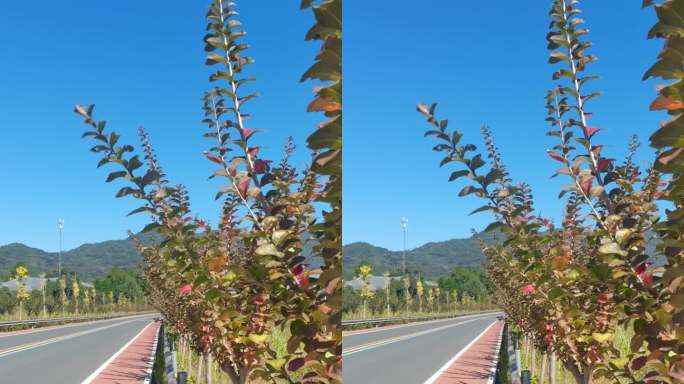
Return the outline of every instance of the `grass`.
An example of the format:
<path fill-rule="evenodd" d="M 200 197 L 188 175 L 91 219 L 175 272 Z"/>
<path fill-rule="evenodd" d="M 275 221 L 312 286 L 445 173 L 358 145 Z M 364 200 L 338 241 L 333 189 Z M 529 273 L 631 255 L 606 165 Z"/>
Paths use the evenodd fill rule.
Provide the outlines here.
<path fill-rule="evenodd" d="M 420 317 L 429 316 L 452 315 L 460 315 L 500 309 L 498 307 L 491 305 L 479 305 L 466 308 L 461 308 L 449 311 L 425 311 L 421 312 L 415 311 L 405 312 L 407 311 L 390 312 L 389 317 Z M 363 315 L 362 310 L 351 312 L 347 312 L 343 313 L 343 320 L 363 320 L 383 318 L 388 318 L 388 312 L 383 312 L 367 313 L 365 317 Z"/>
<path fill-rule="evenodd" d="M 630 352 L 630 342 L 635 333 L 630 325 L 627 329 L 620 327 L 617 328 L 613 338 L 613 345 L 619 352 L 621 357 L 626 357 Z M 525 352 L 524 348 L 521 348 L 521 361 L 522 369 L 531 369 L 531 359 L 534 358 L 536 362 L 536 372 L 533 372 L 532 383 L 536 384 L 540 382 L 538 377 L 541 367 L 542 354 L 534 350 L 534 356 L 529 356 Z M 557 362 L 555 375 L 557 384 L 576 383 L 571 373 L 566 370 L 560 362 Z M 614 380 L 606 378 L 597 378 L 592 381 L 593 384 L 615 384 Z M 627 383 L 630 381 L 622 380 L 619 383 Z M 638 377 L 641 372 L 637 372 Z M 548 382 L 547 378 L 544 382 Z M 547 368 L 548 371 L 548 363 Z"/>
<path fill-rule="evenodd" d="M 285 330 L 281 330 L 280 327 L 274 327 L 271 334 L 270 343 L 271 348 L 276 352 L 277 358 L 281 358 L 287 354 L 287 342 L 290 337 L 289 327 L 285 326 Z M 231 383 L 227 374 L 221 370 L 217 364 L 213 361 L 212 368 L 212 381 L 215 383 Z M 204 382 L 197 379 L 197 365 L 200 357 L 194 352 L 191 354 L 190 363 L 192 366 L 191 374 L 188 378 L 188 384 L 198 384 Z M 178 368 L 179 371 L 188 371 L 187 355 L 182 357 L 177 347 L 176 349 Z M 249 384 L 273 384 L 273 381 L 265 381 L 261 379 L 250 379 Z M 294 373 L 291 377 L 295 382 L 301 378 L 305 371 Z M 276 383 L 285 382 L 276 380 Z"/>

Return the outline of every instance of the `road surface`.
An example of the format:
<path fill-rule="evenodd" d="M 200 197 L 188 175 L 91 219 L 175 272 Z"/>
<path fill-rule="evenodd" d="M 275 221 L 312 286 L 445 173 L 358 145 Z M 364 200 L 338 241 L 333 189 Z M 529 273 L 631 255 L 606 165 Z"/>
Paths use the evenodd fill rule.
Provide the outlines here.
<path fill-rule="evenodd" d="M 0 382 L 22 384 L 80 384 L 135 336 L 158 315 L 147 315 L 99 321 L 74 325 L 74 324 L 46 329 L 39 329 L 25 333 L 5 334 L 0 333 Z"/>
<path fill-rule="evenodd" d="M 466 347 L 493 323 L 501 313 L 461 317 L 453 319 L 378 328 L 366 330 L 352 331 L 343 334 L 343 382 L 353 384 L 421 384 L 427 381 L 458 353 Z"/>

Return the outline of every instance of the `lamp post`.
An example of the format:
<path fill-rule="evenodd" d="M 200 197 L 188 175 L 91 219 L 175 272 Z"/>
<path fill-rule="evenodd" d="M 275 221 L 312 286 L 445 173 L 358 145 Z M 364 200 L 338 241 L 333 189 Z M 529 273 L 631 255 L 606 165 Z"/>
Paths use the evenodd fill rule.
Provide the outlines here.
<path fill-rule="evenodd" d="M 58 277 L 61 276 L 61 263 L 62 243 L 62 239 L 64 224 L 64 220 L 60 218 L 61 219 L 58 219 L 57 225 L 59 236 L 59 242 L 58 263 Z"/>
<path fill-rule="evenodd" d="M 406 233 L 407 229 L 408 219 L 404 217 L 401 218 L 401 223 L 403 234 L 403 244 L 402 265 L 402 275 L 406 275 Z"/>

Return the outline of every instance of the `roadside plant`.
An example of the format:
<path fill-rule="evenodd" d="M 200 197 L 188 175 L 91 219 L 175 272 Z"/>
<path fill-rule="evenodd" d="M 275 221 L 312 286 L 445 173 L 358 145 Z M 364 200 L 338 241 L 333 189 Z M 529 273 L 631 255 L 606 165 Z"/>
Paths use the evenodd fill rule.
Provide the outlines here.
<path fill-rule="evenodd" d="M 424 289 L 422 281 L 419 278 L 416 283 L 416 296 L 418 297 L 419 305 L 419 312 L 423 312 L 422 302 L 423 304 Z"/>
<path fill-rule="evenodd" d="M 358 277 L 362 283 L 360 293 L 361 298 L 363 302 L 363 318 L 366 318 L 367 312 L 367 302 L 375 297 L 375 293 L 370 288 L 369 279 L 372 275 L 372 268 L 369 264 L 364 264 L 359 267 L 358 273 Z"/>
<path fill-rule="evenodd" d="M 404 288 L 404 297 L 405 301 L 406 311 L 408 314 L 410 311 L 411 297 L 410 288 L 411 284 L 410 283 L 410 277 L 407 275 L 402 278 L 402 280 Z"/>
<path fill-rule="evenodd" d="M 47 317 L 46 300 L 46 275 L 44 272 L 39 275 L 40 281 L 40 285 L 39 290 L 40 288 L 42 300 L 41 301 L 42 311 L 43 317 Z"/>
<path fill-rule="evenodd" d="M 389 271 L 386 271 L 383 275 L 384 279 L 383 279 L 385 286 L 386 308 L 387 306 L 387 317 L 391 317 L 390 302 L 390 288 L 391 280 Z"/>
<path fill-rule="evenodd" d="M 192 215 L 187 191 L 183 184 L 173 184 L 159 163 L 147 132 L 142 128 L 138 131 L 142 152 L 137 154 L 133 146 L 120 143 L 118 133 L 107 131 L 105 121 L 93 119 L 93 106 L 75 106 L 89 129 L 82 135 L 97 141 L 92 150 L 102 156 L 98 166 L 109 164 L 119 168 L 107 176 L 107 182 L 118 180 L 126 182 L 116 196 L 136 198 L 142 205 L 129 214 L 147 213 L 152 219 L 143 231 L 156 231 L 163 240 L 158 244 L 136 243 L 144 259 L 144 272 L 150 288 L 150 301 L 163 315 L 166 322 L 200 355 L 210 356 L 230 378 L 233 383 L 245 383 L 253 379 L 284 382 L 341 383 L 341 110 L 341 0 L 302 1 L 302 8 L 312 8 L 316 22 L 306 35 L 306 40 L 322 40 L 322 47 L 311 68 L 300 79 L 322 82 L 307 110 L 311 112 L 323 112 L 327 119 L 306 141 L 313 154 L 311 163 L 299 171 L 290 163 L 295 147 L 289 140 L 278 163 L 263 157 L 257 142 L 258 131 L 250 127 L 246 106 L 258 95 L 244 91 L 254 79 L 243 75 L 253 60 L 246 54 L 249 46 L 242 41 L 246 33 L 237 19 L 236 4 L 223 0 L 212 0 L 207 14 L 206 65 L 215 70 L 209 77 L 211 87 L 203 96 L 205 136 L 211 143 L 204 156 L 215 167 L 210 177 L 222 180 L 222 185 L 216 197 L 222 204 L 218 226 Z M 289 334 L 285 353 L 276 351 L 270 340 L 275 326 Z M 302 255 L 302 248 L 307 241 L 314 241 L 312 260 Z M 311 267 L 313 260 L 321 267 Z"/>
<path fill-rule="evenodd" d="M 459 163 L 461 167 L 450 175 L 449 182 L 464 178 L 471 180 L 458 195 L 474 195 L 484 200 L 486 204 L 472 212 L 490 212 L 496 220 L 485 229 L 502 231 L 506 241 L 492 245 L 482 243 L 488 272 L 496 290 L 494 297 L 518 328 L 543 352 L 556 355 L 578 383 L 589 383 L 600 377 L 616 382 L 653 383 L 684 383 L 684 290 L 682 205 L 684 201 L 679 176 L 684 141 L 680 123 L 684 102 L 680 75 L 684 64 L 684 7 L 680 1 L 644 2 L 644 6 L 655 6 L 658 22 L 649 33 L 650 38 L 663 38 L 667 42 L 656 63 L 644 77 L 658 77 L 671 82 L 659 88 L 659 95 L 651 106 L 651 110 L 666 110 L 672 117 L 649 138 L 657 156 L 652 166 L 641 170 L 632 159 L 639 146 L 635 137 L 630 143 L 627 154 L 621 164 L 604 152 L 605 144 L 598 142 L 602 128 L 591 124 L 593 113 L 586 108 L 600 94 L 591 87 L 597 76 L 585 74 L 588 65 L 597 60 L 588 50 L 591 46 L 576 0 L 554 0 L 551 7 L 551 29 L 547 37 L 555 85 L 546 95 L 547 120 L 552 128 L 548 133 L 557 143 L 546 152 L 561 168 L 555 173 L 569 181 L 559 195 L 564 200 L 563 219 L 557 224 L 535 212 L 531 190 L 526 183 L 515 183 L 505 166 L 488 127 L 482 128 L 485 144 L 485 154 L 478 153 L 475 144 L 461 144 L 462 133 L 447 129 L 448 121 L 435 118 L 436 104 L 417 106 L 432 128 L 425 133 L 440 141 L 433 149 L 445 155 L 440 165 Z M 615 347 L 613 340 L 618 326 L 626 333 L 635 331 L 627 354 Z M 646 249 L 649 241 L 655 241 L 666 260 L 664 265 L 655 267 Z M 675 207 L 661 216 L 657 203 Z"/>
<path fill-rule="evenodd" d="M 25 281 L 28 276 L 28 269 L 22 265 L 18 265 L 15 270 L 15 278 L 17 282 L 17 287 L 16 296 L 19 303 L 19 320 L 22 320 L 23 312 L 23 307 L 24 303 L 30 299 L 30 294 L 27 287 Z"/>
<path fill-rule="evenodd" d="M 72 282 L 72 298 L 74 302 L 75 313 L 78 314 L 79 312 L 79 304 L 80 290 L 78 282 L 74 279 Z"/>
<path fill-rule="evenodd" d="M 85 312 L 88 312 L 90 310 L 91 300 L 91 293 L 90 295 L 91 290 L 87 289 L 84 291 L 83 300 L 82 298 L 83 308 Z"/>
<path fill-rule="evenodd" d="M 59 279 L 59 297 L 61 309 L 63 313 L 65 312 L 67 303 L 68 303 L 66 288 L 67 290 L 67 283 L 66 278 L 63 274 Z"/>

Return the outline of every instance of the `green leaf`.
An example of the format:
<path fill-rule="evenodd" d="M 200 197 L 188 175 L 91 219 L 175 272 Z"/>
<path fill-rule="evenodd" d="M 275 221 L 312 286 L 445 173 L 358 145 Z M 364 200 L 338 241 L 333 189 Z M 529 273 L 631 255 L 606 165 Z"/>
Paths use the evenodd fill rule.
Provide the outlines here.
<path fill-rule="evenodd" d="M 492 211 L 493 209 L 492 207 L 488 205 L 484 205 L 476 209 L 469 213 L 469 215 L 471 215 L 482 212 L 487 211 Z"/>
<path fill-rule="evenodd" d="M 490 232 L 497 229 L 505 226 L 503 223 L 499 222 L 493 222 L 486 227 L 483 232 Z"/>
<path fill-rule="evenodd" d="M 466 176 L 471 172 L 468 170 L 458 170 L 460 171 L 455 171 L 450 175 L 449 180 L 449 181 L 453 181 L 461 177 Z"/>
<path fill-rule="evenodd" d="M 250 334 L 248 337 L 250 341 L 251 341 L 256 344 L 262 345 L 266 343 L 266 342 L 269 338 L 269 334 Z"/>
<path fill-rule="evenodd" d="M 125 177 L 129 174 L 128 173 L 127 171 L 116 171 L 118 172 L 113 172 L 109 174 L 106 180 L 106 182 L 110 182 L 118 178 Z"/>

